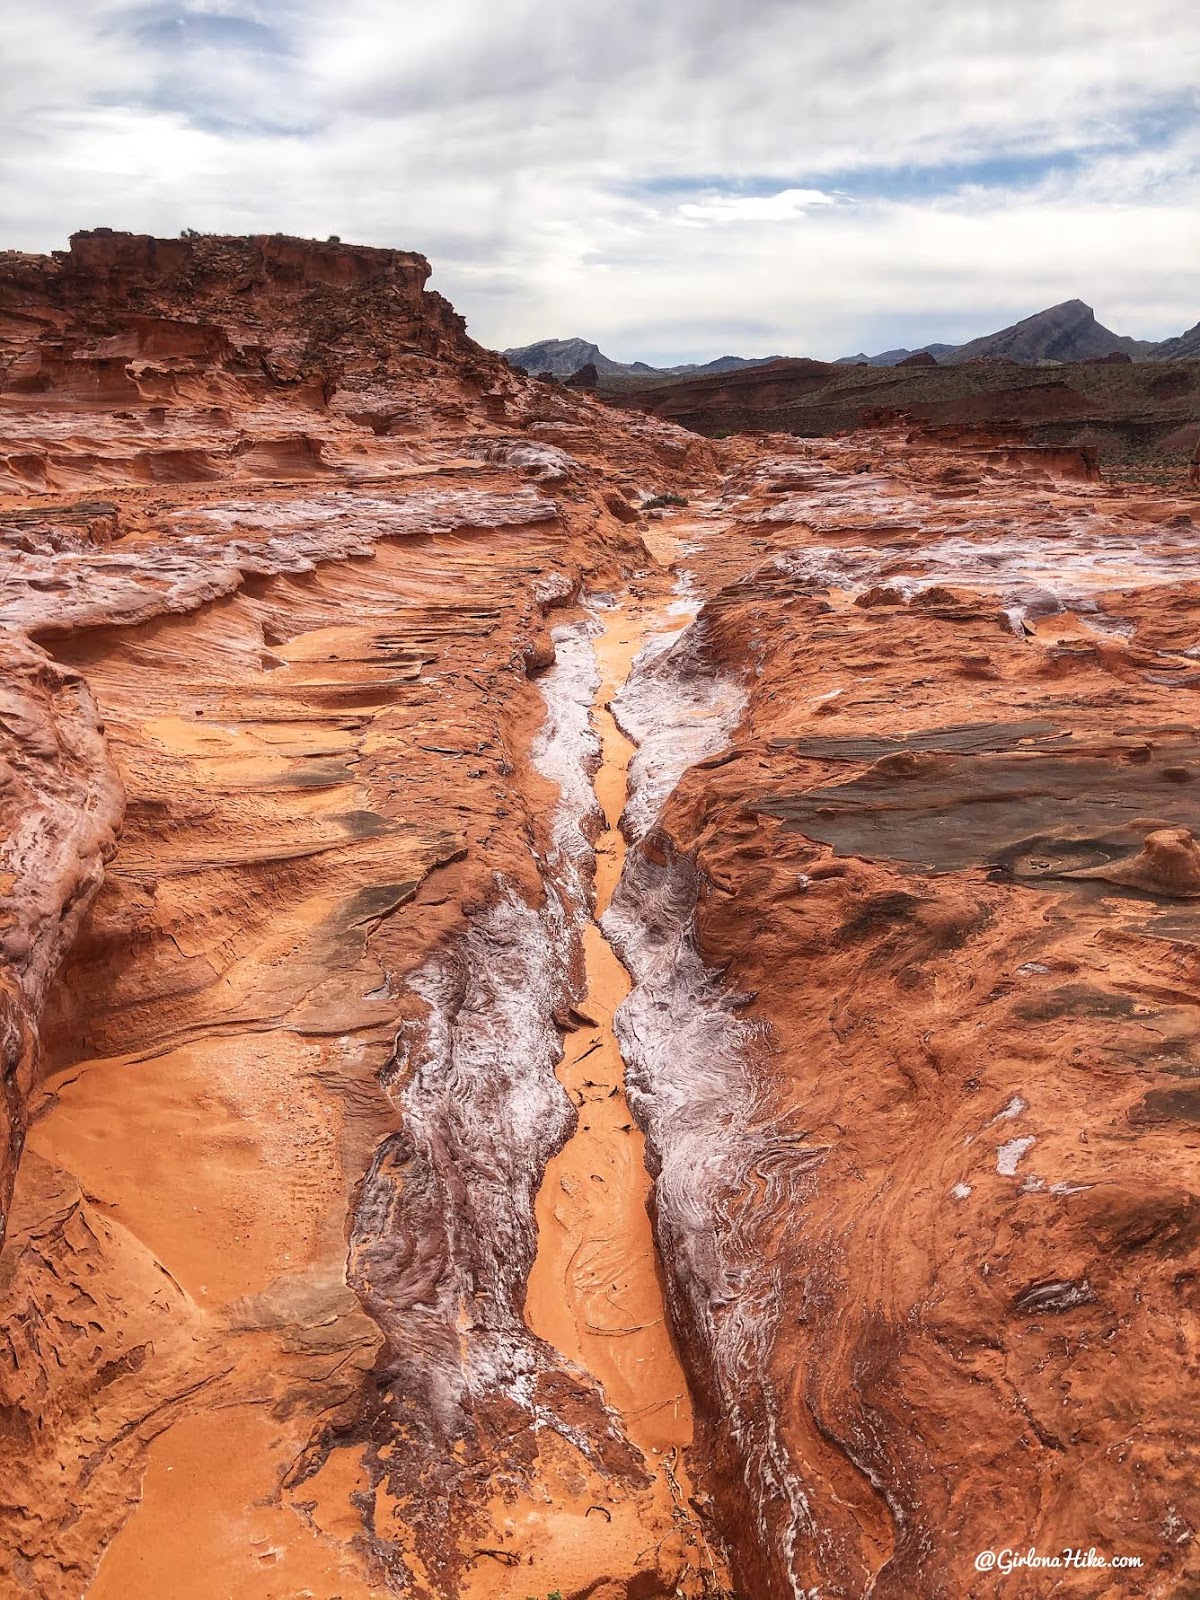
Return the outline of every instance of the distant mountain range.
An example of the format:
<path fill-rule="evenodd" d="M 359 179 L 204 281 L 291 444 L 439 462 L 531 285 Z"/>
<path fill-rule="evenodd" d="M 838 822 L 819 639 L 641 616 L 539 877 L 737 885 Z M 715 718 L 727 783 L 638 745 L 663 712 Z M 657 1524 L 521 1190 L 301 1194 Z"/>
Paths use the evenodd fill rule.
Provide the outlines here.
<path fill-rule="evenodd" d="M 534 374 L 548 372 L 563 381 L 590 364 L 595 367 L 598 378 L 637 376 L 657 377 L 726 372 L 767 363 L 780 357 L 747 358 L 725 356 L 703 364 L 692 363 L 659 369 L 642 362 L 620 363 L 604 355 L 595 344 L 578 338 L 564 340 L 548 339 L 527 346 L 510 348 L 500 352 L 509 364 Z"/>
<path fill-rule="evenodd" d="M 1200 322 L 1182 334 L 1156 343 L 1118 335 L 1097 322 L 1092 308 L 1076 299 L 1054 306 L 998 331 L 959 345 L 933 343 L 914 350 L 899 348 L 869 356 L 864 353 L 843 357 L 834 365 L 894 366 L 915 356 L 930 356 L 938 365 L 953 365 L 980 359 L 1008 360 L 1022 365 L 1080 361 L 1126 356 L 1135 361 L 1200 359 Z M 657 368 L 642 362 L 620 363 L 605 356 L 594 343 L 578 338 L 563 340 L 546 340 L 501 352 L 510 364 L 535 374 L 546 372 L 565 380 L 589 364 L 594 365 L 599 380 L 672 378 L 728 372 L 766 364 L 780 357 L 747 358 L 725 356 L 710 362 Z"/>
<path fill-rule="evenodd" d="M 1003 359 L 1026 365 L 1087 360 L 1124 355 L 1133 360 L 1177 359 L 1200 355 L 1200 324 L 1179 337 L 1156 343 L 1115 334 L 1097 321 L 1092 308 L 1076 298 L 1047 309 L 1003 329 L 960 345 L 932 344 L 916 350 L 896 349 L 869 356 L 863 353 L 841 358 L 837 365 L 893 366 L 916 355 L 928 353 L 941 365 L 952 365 L 976 359 Z"/>

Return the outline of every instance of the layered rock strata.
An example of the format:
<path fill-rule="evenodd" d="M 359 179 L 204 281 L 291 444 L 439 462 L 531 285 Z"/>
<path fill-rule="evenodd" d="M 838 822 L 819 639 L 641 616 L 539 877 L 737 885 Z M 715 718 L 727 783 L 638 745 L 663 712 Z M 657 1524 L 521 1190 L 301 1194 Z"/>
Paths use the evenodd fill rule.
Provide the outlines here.
<path fill-rule="evenodd" d="M 644 558 L 631 501 L 706 465 L 706 448 L 663 426 L 613 430 L 588 402 L 542 392 L 472 345 L 443 301 L 424 294 L 421 258 L 261 240 L 147 241 L 106 235 L 76 239 L 63 260 L 7 263 L 13 354 L 0 403 L 23 443 L 42 440 L 50 478 L 69 434 L 105 441 L 102 502 L 13 493 L 3 515 L 8 734 L 14 741 L 8 852 L 14 1071 L 6 1076 L 11 1183 L 31 1092 L 33 1122 L 5 1250 L 6 1585 L 37 1594 L 340 1592 L 456 1593 L 509 1562 L 490 1553 L 497 1508 L 547 1471 L 593 1478 L 591 1500 L 633 1520 L 655 1475 L 590 1377 L 529 1331 L 523 1316 L 541 1174 L 577 1117 L 555 1074 L 562 1031 L 584 979 L 588 830 L 562 831 L 590 778 L 575 749 L 588 708 L 553 735 L 538 677 L 553 690 L 563 640 L 553 614 Z M 129 464 L 147 428 L 196 435 L 166 473 Z M 256 440 L 284 414 L 321 447 L 267 457 Z M 620 1579 L 659 1571 L 641 1539 L 607 1561 Z M 173 377 L 135 396 L 149 340 Z M 101 358 L 113 394 L 89 389 Z"/>
<path fill-rule="evenodd" d="M 895 435 L 758 456 L 687 532 L 693 583 L 710 595 L 697 624 L 707 669 L 745 684 L 749 703 L 726 749 L 689 769 L 629 861 L 610 921 L 636 985 L 617 1024 L 655 1171 L 656 1230 L 694 1384 L 702 1453 L 721 1486 L 722 1526 L 745 1529 L 734 1567 L 750 1595 L 1044 1594 L 1044 1573 L 985 1579 L 972 1566 L 977 1550 L 1075 1548 L 1137 1559 L 1131 1571 L 1064 1570 L 1056 1594 L 1183 1593 L 1195 1580 L 1193 1269 L 1197 1250 L 1194 873 L 1197 752 L 1185 700 L 1193 685 L 1196 530 L 1188 501 L 1148 502 L 1083 487 L 1045 492 L 955 466 L 952 496 Z M 696 629 L 674 669 L 694 692 Z"/>
<path fill-rule="evenodd" d="M 607 395 L 614 403 L 642 409 L 719 439 L 737 431 L 785 432 L 800 436 L 834 436 L 887 424 L 908 427 L 914 448 L 952 436 L 987 453 L 1018 451 L 1033 465 L 1041 461 L 1052 470 L 1073 460 L 1076 473 L 1099 462 L 1108 477 L 1176 487 L 1187 479 L 1187 463 L 1200 438 L 1200 366 L 1194 348 L 1144 365 L 1083 359 L 1047 366 L 1025 366 L 996 355 L 955 364 L 846 365 L 799 358 L 676 378 L 607 379 Z"/>
<path fill-rule="evenodd" d="M 1141 1565 L 1061 1569 L 1052 1592 L 1083 1597 L 1184 1594 L 1195 1584 L 1197 1153 L 1197 744 L 1192 723 L 1200 566 L 1195 497 L 1111 488 L 1083 456 L 888 428 L 817 442 L 770 435 L 712 443 L 516 374 L 472 344 L 414 256 L 281 239 L 154 241 L 98 232 L 56 258 L 0 257 L 4 831 L 4 1251 L 0 1259 L 0 1589 L 40 1597 L 368 1595 L 577 1599 L 1042 1596 L 1046 1574 L 980 1575 L 977 1550 L 1080 1547 Z"/>

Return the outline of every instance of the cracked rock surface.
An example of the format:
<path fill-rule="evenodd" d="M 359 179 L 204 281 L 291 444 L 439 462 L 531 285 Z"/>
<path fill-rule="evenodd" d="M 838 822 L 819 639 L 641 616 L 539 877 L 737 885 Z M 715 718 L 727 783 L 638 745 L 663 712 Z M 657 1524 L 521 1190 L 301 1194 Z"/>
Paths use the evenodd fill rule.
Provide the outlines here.
<path fill-rule="evenodd" d="M 1191 701 L 1200 685 L 1200 500 L 1109 486 L 1062 458 L 877 430 L 816 442 L 772 434 L 713 442 L 517 373 L 472 343 L 416 255 L 276 238 L 156 240 L 98 230 L 55 257 L 0 256 L 0 1467 L 0 1594 L 67 1600 L 410 1596 L 457 1600 L 986 1596 L 973 1554 L 1002 1544 L 1140 1555 L 1140 1569 L 1006 1578 L 1006 1596 L 1174 1596 L 1200 1583 L 1195 1544 L 1200 1218 L 1200 756 Z M 638 508 L 662 493 L 690 502 L 667 514 Z"/>

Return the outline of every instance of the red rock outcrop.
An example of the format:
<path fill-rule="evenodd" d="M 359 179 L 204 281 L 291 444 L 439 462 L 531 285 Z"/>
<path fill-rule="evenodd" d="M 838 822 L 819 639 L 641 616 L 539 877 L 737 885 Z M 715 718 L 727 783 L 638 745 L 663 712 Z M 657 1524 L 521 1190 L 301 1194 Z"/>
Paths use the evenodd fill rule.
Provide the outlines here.
<path fill-rule="evenodd" d="M 1194 1056 L 1197 1018 L 1195 893 L 1197 744 L 1180 700 L 1199 680 L 1186 656 L 1200 552 L 1187 502 L 1145 502 L 1089 487 L 1036 496 L 1012 479 L 975 475 L 969 508 L 943 492 L 932 460 L 884 436 L 832 446 L 778 441 L 774 461 L 746 451 L 747 474 L 687 532 L 692 580 L 711 595 L 696 624 L 641 692 L 668 698 L 703 672 L 743 683 L 749 699 L 727 749 L 688 771 L 631 860 L 610 924 L 636 985 L 617 1025 L 656 1170 L 656 1224 L 726 1527 L 755 1528 L 734 1563 L 746 1593 L 907 1597 L 1047 1593 L 1046 1573 L 977 1574 L 976 1552 L 1080 1549 L 1137 1559 L 1137 1570 L 1061 1569 L 1049 1592 L 1077 1595 L 1187 1593 L 1196 1582 L 1194 1266 L 1200 1237 Z"/>
<path fill-rule="evenodd" d="M 679 1489 L 687 1468 L 650 1461 L 586 1370 L 532 1331 L 523 1308 L 536 1245 L 535 1198 L 546 1164 L 577 1124 L 576 1106 L 555 1075 L 565 1023 L 584 983 L 583 917 L 550 867 L 558 787 L 531 758 L 558 649 L 548 619 L 646 559 L 630 501 L 710 471 L 707 446 L 660 424 L 615 425 L 591 403 L 532 383 L 471 343 L 417 256 L 277 239 L 157 241 L 103 233 L 75 237 L 68 256 L 4 261 L 3 439 L 22 456 L 3 509 L 7 785 L 5 1201 L 33 1106 L 4 1258 L 5 1585 L 22 1594 L 190 1593 L 375 1592 L 380 1583 L 456 1595 L 508 1568 L 504 1508 L 552 1484 L 581 1503 L 562 1529 L 529 1533 L 518 1590 L 540 1539 L 550 1588 L 572 1539 L 611 1582 L 667 1583 L 698 1538 Z M 63 498 L 85 484 L 107 500 Z"/>
<path fill-rule="evenodd" d="M 606 393 L 613 402 L 649 412 L 719 439 L 733 432 L 788 432 L 800 437 L 833 436 L 884 424 L 947 432 L 972 429 L 989 438 L 1052 451 L 1082 449 L 1096 453 L 1109 476 L 1178 486 L 1194 439 L 1196 399 L 1200 389 L 1200 367 L 1195 360 L 1148 362 L 1074 360 L 1045 367 L 1025 366 L 992 355 L 950 365 L 919 353 L 893 366 L 872 368 L 786 358 L 728 373 L 701 373 L 673 379 L 608 379 Z"/>
<path fill-rule="evenodd" d="M 0 1590 L 54 1599 L 413 1595 L 431 1600 L 884 1597 L 1180 1595 L 1200 1582 L 1196 1558 L 1197 989 L 1200 749 L 1190 719 L 1200 575 L 1194 497 L 1111 487 L 1079 450 L 978 433 L 883 428 L 819 442 L 772 435 L 715 442 L 516 373 L 472 343 L 414 255 L 276 238 L 154 240 L 95 232 L 56 258 L 0 257 L 4 917 L 4 1246 L 0 1261 Z M 1068 1546 L 1141 1565 L 977 1572 L 976 1552 Z"/>

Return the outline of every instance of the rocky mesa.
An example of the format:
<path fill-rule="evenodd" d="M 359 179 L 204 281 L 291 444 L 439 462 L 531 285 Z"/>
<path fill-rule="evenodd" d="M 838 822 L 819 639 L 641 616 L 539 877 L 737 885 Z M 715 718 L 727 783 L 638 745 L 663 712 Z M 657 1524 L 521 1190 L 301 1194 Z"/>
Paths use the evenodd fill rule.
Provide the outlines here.
<path fill-rule="evenodd" d="M 1106 482 L 1091 448 L 1006 435 L 981 418 L 713 438 L 518 372 L 471 341 L 418 255 L 273 236 L 162 240 L 95 230 L 52 257 L 0 254 L 0 639 L 4 1096 L 0 1106 L 0 1592 L 13 1597 L 498 1600 L 764 1599 L 1185 1596 L 1200 1585 L 1196 1456 L 1200 1247 L 1200 758 L 1191 696 L 1200 686 L 1200 502 L 1194 487 Z M 1109 1564 L 994 1575 L 975 1569 L 980 1550 L 1096 1550 Z"/>

